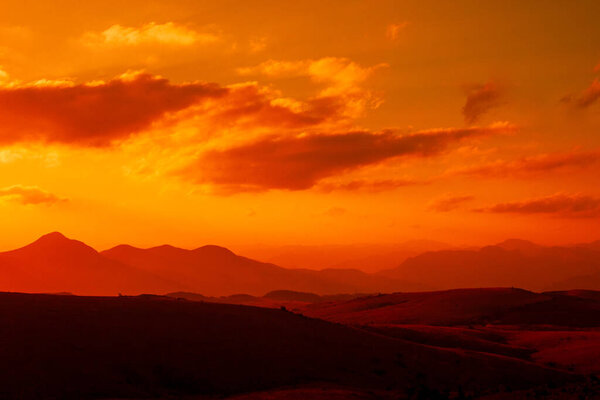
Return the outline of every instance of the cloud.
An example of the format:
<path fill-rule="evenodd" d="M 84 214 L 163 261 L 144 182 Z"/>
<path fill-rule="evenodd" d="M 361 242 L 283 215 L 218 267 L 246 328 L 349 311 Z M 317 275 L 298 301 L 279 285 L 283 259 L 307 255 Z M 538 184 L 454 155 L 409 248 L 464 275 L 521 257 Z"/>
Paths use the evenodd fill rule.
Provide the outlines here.
<path fill-rule="evenodd" d="M 590 151 L 588 152 L 576 152 L 545 154 L 523 158 L 518 160 L 507 161 L 503 160 L 489 163 L 477 166 L 471 166 L 448 171 L 448 175 L 464 175 L 481 177 L 485 178 L 492 177 L 524 177 L 558 171 L 565 171 L 585 168 L 596 167 L 600 162 L 600 151 Z"/>
<path fill-rule="evenodd" d="M 262 191 L 273 189 L 302 190 L 315 186 L 322 179 L 341 174 L 364 166 L 376 164 L 391 158 L 404 156 L 429 157 L 442 153 L 450 146 L 465 139 L 515 129 L 511 125 L 500 124 L 487 127 L 440 129 L 425 131 L 404 135 L 391 131 L 376 133 L 365 131 L 357 131 L 338 134 L 323 133 L 288 136 L 271 136 L 238 146 L 225 149 L 214 149 L 202 153 L 191 164 L 176 173 L 181 176 L 196 183 L 217 185 L 222 192 Z"/>
<path fill-rule="evenodd" d="M 488 82 L 488 83 L 476 85 L 467 88 L 467 96 L 465 104 L 463 107 L 462 112 L 466 122 L 471 124 L 479 120 L 482 115 L 501 104 L 501 98 L 502 92 L 500 87 L 496 83 Z"/>
<path fill-rule="evenodd" d="M 183 46 L 187 46 L 195 44 L 203 44 L 215 42 L 219 40 L 219 36 L 214 33 L 199 32 L 184 26 L 169 22 L 161 24 L 151 22 L 138 28 L 134 27 L 127 27 L 116 24 L 111 26 L 102 32 L 89 32 L 83 35 L 82 41 L 87 45 L 92 46 L 102 45 L 111 46 L 132 46 L 146 44 L 154 45 L 159 44 Z"/>
<path fill-rule="evenodd" d="M 319 95 L 302 101 L 282 96 L 280 92 L 253 82 L 232 85 L 224 87 L 216 84 L 192 82 L 174 84 L 161 77 L 132 71 L 111 80 L 77 83 L 72 80 L 42 80 L 28 83 L 14 82 L 0 89 L 0 146 L 37 142 L 42 143 L 55 143 L 83 147 L 105 147 L 120 143 L 136 135 L 135 139 L 150 138 L 153 132 L 164 138 L 186 136 L 197 144 L 204 142 L 212 136 L 229 137 L 234 141 L 247 140 L 257 135 L 292 134 L 308 128 L 326 131 L 348 129 L 354 119 L 348 109 L 353 99 L 345 95 Z"/>
<path fill-rule="evenodd" d="M 346 119 L 344 112 L 346 106 L 342 99 L 334 96 L 313 98 L 303 102 L 287 98 L 277 97 L 275 93 L 254 83 L 229 86 L 227 95 L 209 104 L 209 108 L 202 111 L 209 114 L 212 122 L 224 126 L 236 126 L 245 128 L 262 127 L 299 128 L 317 125 L 325 122 Z"/>
<path fill-rule="evenodd" d="M 9 74 L 4 70 L 2 66 L 0 66 L 0 87 L 6 83 L 9 82 Z"/>
<path fill-rule="evenodd" d="M 0 88 L 0 144 L 4 145 L 22 142 L 36 141 L 86 146 L 108 146 L 114 140 L 126 138 L 149 127 L 152 123 L 160 119 L 167 113 L 181 110 L 201 101 L 225 95 L 227 90 L 213 84 L 197 83 L 173 84 L 162 78 L 145 74 L 132 74 L 108 81 L 90 84 L 42 85 L 30 85 Z"/>
<path fill-rule="evenodd" d="M 500 203 L 489 207 L 476 210 L 482 212 L 496 213 L 531 214 L 545 214 L 571 218 L 594 218 L 600 216 L 600 198 L 596 197 L 578 194 L 571 195 L 558 193 L 554 195 L 517 202 L 512 202 Z"/>
<path fill-rule="evenodd" d="M 320 191 L 326 193 L 337 191 L 354 191 L 375 192 L 379 192 L 397 189 L 402 187 L 419 185 L 428 183 L 428 182 L 405 179 L 390 179 L 368 180 L 364 179 L 362 180 L 354 180 L 338 182 L 331 182 L 323 181 L 318 183 L 315 188 Z"/>
<path fill-rule="evenodd" d="M 572 102 L 577 108 L 584 109 L 588 108 L 598 101 L 600 98 L 600 81 L 597 77 L 588 88 L 587 88 L 576 97 L 568 97 L 564 99 L 568 102 Z"/>
<path fill-rule="evenodd" d="M 261 52 L 266 49 L 268 43 L 268 39 L 265 37 L 258 37 L 249 40 L 249 49 L 251 53 L 256 53 Z"/>
<path fill-rule="evenodd" d="M 384 63 L 366 67 L 360 65 L 346 58 L 334 57 L 323 57 L 325 58 L 293 61 L 269 60 L 252 67 L 239 68 L 238 73 L 245 76 L 261 75 L 274 78 L 297 77 L 308 77 L 314 82 L 324 86 L 316 98 L 339 98 L 343 99 L 345 114 L 352 117 L 360 116 L 368 108 L 376 108 L 383 102 L 378 94 L 364 88 L 363 84 L 376 70 L 389 66 Z"/>
<path fill-rule="evenodd" d="M 24 205 L 37 205 L 41 204 L 50 205 L 60 202 L 68 201 L 35 186 L 28 186 L 16 185 L 4 188 L 0 188 L 0 198 L 4 198 Z"/>
<path fill-rule="evenodd" d="M 430 203 L 429 209 L 438 212 L 448 212 L 457 209 L 466 203 L 474 199 L 474 196 L 470 195 L 466 195 L 462 196 L 451 196 L 438 199 Z"/>
<path fill-rule="evenodd" d="M 293 61 L 269 60 L 252 67 L 239 68 L 238 71 L 241 75 L 262 75 L 279 78 L 284 77 L 307 76 L 315 81 L 328 83 L 339 90 L 343 89 L 347 90 L 363 82 L 375 71 L 389 65 L 382 63 L 368 67 L 364 67 L 347 58 L 335 57 L 323 57 L 325 58 Z"/>
<path fill-rule="evenodd" d="M 389 24 L 386 29 L 386 36 L 389 40 L 394 41 L 398 40 L 401 32 L 408 26 L 408 22 L 404 21 L 402 22 Z"/>
<path fill-rule="evenodd" d="M 252 67 L 242 67 L 237 69 L 237 72 L 241 75 L 263 75 L 271 77 L 286 77 L 308 75 L 307 70 L 311 61 L 308 60 L 296 61 L 269 60 Z"/>
<path fill-rule="evenodd" d="M 584 90 L 578 94 L 569 94 L 565 96 L 561 99 L 562 102 L 569 104 L 579 109 L 586 109 L 595 104 L 600 98 L 600 78 L 595 78 L 593 82 Z M 593 71 L 596 73 L 600 73 L 600 63 L 594 67 Z"/>

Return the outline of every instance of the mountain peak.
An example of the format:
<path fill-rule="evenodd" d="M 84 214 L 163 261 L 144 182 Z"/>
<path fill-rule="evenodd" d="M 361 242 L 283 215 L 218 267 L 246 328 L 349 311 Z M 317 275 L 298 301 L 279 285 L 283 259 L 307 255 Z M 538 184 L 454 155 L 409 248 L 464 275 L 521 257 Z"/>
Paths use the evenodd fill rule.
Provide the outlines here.
<path fill-rule="evenodd" d="M 36 241 L 42 241 L 40 240 L 48 241 L 46 240 L 54 241 L 69 240 L 66 236 L 61 233 L 57 231 L 43 235 Z"/>
<path fill-rule="evenodd" d="M 224 247 L 219 246 L 215 245 L 205 245 L 194 250 L 194 251 L 214 255 L 228 256 L 235 255 L 232 251 Z"/>
<path fill-rule="evenodd" d="M 68 238 L 60 232 L 52 232 L 42 236 L 32 243 L 22 249 L 32 248 L 41 249 L 46 249 L 63 250 L 67 249 L 72 250 L 76 249 L 79 250 L 83 250 L 87 252 L 96 252 L 94 249 L 82 242 Z"/>
<path fill-rule="evenodd" d="M 538 250 L 541 246 L 537 244 L 527 240 L 519 239 L 508 239 L 495 245 L 498 247 L 500 247 L 506 250 L 517 251 L 525 251 Z"/>

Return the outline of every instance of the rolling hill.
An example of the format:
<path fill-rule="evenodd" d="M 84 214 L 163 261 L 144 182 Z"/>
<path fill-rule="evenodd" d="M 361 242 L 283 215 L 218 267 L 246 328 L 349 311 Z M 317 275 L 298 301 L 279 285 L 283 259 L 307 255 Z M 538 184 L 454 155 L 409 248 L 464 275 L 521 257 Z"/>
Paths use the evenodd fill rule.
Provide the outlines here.
<path fill-rule="evenodd" d="M 432 391 L 484 393 L 495 391 L 507 384 L 514 388 L 527 388 L 549 382 L 559 385 L 580 379 L 574 375 L 513 358 L 459 349 L 445 349 L 424 345 L 282 311 L 263 308 L 195 302 L 152 296 L 130 297 L 89 297 L 0 293 L 0 316 L 4 328 L 0 330 L 0 355 L 6 368 L 0 376 L 0 398 L 38 399 L 43 398 L 79 399 L 88 398 L 179 398 L 185 395 L 206 395 L 219 396 L 311 384 L 332 385 L 378 393 L 377 398 L 395 398 L 419 387 Z"/>
<path fill-rule="evenodd" d="M 457 289 L 433 292 L 398 293 L 364 297 L 345 301 L 309 304 L 300 311 L 305 315 L 348 324 L 365 325 L 390 324 L 406 324 L 452 326 L 481 325 L 493 324 L 500 325 L 546 325 L 570 327 L 600 327 L 600 301 L 589 298 L 583 298 L 570 295 L 546 293 L 541 294 L 513 288 L 480 288 L 476 289 Z"/>

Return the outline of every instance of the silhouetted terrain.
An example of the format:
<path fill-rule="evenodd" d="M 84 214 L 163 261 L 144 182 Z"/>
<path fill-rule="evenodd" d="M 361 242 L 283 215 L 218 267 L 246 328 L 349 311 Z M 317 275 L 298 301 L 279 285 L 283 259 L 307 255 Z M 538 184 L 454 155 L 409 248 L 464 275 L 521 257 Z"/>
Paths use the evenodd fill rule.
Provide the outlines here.
<path fill-rule="evenodd" d="M 103 295 L 181 292 L 198 293 L 208 297 L 227 296 L 242 293 L 254 296 L 261 296 L 268 292 L 280 290 L 328 295 L 366 293 L 384 293 L 417 291 L 463 287 L 521 287 L 532 290 L 600 289 L 600 251 L 595 249 L 595 244 L 566 247 L 546 247 L 519 240 L 511 240 L 477 250 L 446 250 L 426 253 L 407 259 L 399 267 L 377 273 L 368 273 L 355 269 L 289 269 L 240 256 L 223 247 L 205 246 L 192 250 L 182 249 L 167 245 L 144 249 L 123 245 L 99 252 L 79 241 L 68 239 L 59 233 L 51 233 L 31 244 L 16 250 L 0 253 L 0 290 L 49 293 L 66 292 L 82 295 Z"/>
<path fill-rule="evenodd" d="M 81 242 L 69 239 L 58 233 L 51 233 L 24 247 L 16 250 L 0 253 L 0 290 L 27 292 L 69 292 L 86 295 L 104 295 L 152 293 L 160 294 L 175 291 L 189 291 L 211 296 L 229 295 L 239 293 L 258 295 L 271 291 L 281 289 L 329 294 L 346 293 L 367 293 L 384 291 L 415 290 L 423 287 L 356 270 L 328 269 L 320 271 L 282 268 L 272 264 L 264 263 L 239 256 L 224 248 L 216 246 L 204 246 L 194 250 L 179 249 L 168 245 L 145 249 L 122 245 L 100 253 Z"/>
<path fill-rule="evenodd" d="M 81 242 L 68 239 L 59 233 L 53 233 L 44 236 L 33 243 L 17 250 L 0 253 L 0 290 L 8 291 L 57 293 L 62 292 L 96 295 L 116 294 L 120 292 L 135 294 L 144 293 L 162 293 L 166 288 L 177 289 L 181 286 L 168 278 L 162 278 L 137 268 L 106 258 L 90 247 Z"/>
<path fill-rule="evenodd" d="M 331 294 L 349 292 L 372 292 L 402 287 L 412 287 L 395 280 L 388 280 L 383 277 L 372 275 L 356 270 L 323 270 L 319 271 L 282 268 L 273 264 L 264 263 L 239 256 L 224 248 L 216 246 L 206 246 L 193 250 L 188 250 L 167 246 L 141 249 L 123 245 L 100 253 L 106 258 L 139 268 L 161 277 L 175 279 L 194 291 L 210 296 L 240 293 L 247 293 L 255 295 L 282 288 L 292 290 Z"/>
<path fill-rule="evenodd" d="M 240 294 L 225 296 L 205 296 L 200 294 L 187 292 L 172 292 L 165 295 L 173 298 L 218 303 L 247 305 L 270 308 L 276 308 L 285 307 L 290 309 L 304 306 L 308 304 L 348 300 L 365 296 L 365 294 L 318 295 L 313 293 L 284 290 L 279 290 L 270 292 L 262 296 L 254 296 L 246 294 Z"/>
<path fill-rule="evenodd" d="M 448 285 L 443 277 L 454 272 L 454 281 L 483 282 L 526 279 L 544 288 L 569 276 L 594 276 L 598 252 L 593 245 L 553 249 L 514 239 L 478 250 L 429 252 L 406 261 L 397 269 L 373 275 L 356 270 L 310 270 L 288 269 L 242 257 L 218 246 L 206 246 L 190 251 L 166 245 L 145 250 L 123 245 L 100 253 L 86 245 L 54 232 L 21 249 L 0 253 L 0 287 L 5 290 L 56 294 L 0 293 L 0 358 L 7 367 L 0 376 L 0 398 L 34 399 L 125 398 L 134 399 L 165 398 L 211 399 L 229 397 L 240 399 L 356 399 L 541 398 L 589 398 L 600 386 L 600 291 L 577 289 L 537 292 L 511 287 L 500 287 L 400 293 L 394 288 L 408 286 L 411 279 L 430 285 Z M 140 296 L 81 297 L 69 293 L 103 295 L 148 293 Z"/>
<path fill-rule="evenodd" d="M 151 296 L 133 297 L 89 297 L 19 294 L 0 294 L 0 317 L 4 324 L 0 332 L 0 355 L 6 368 L 0 376 L 0 398 L 38 399 L 43 398 L 163 398 L 168 395 L 223 395 L 312 384 L 342 386 L 351 391 L 369 391 L 383 398 L 426 390 L 430 392 L 486 394 L 509 387 L 525 389 L 550 382 L 558 386 L 582 379 L 576 375 L 515 358 L 468 350 L 444 349 L 311 318 L 284 311 L 242 306 L 196 302 Z"/>
<path fill-rule="evenodd" d="M 367 272 L 375 272 L 395 267 L 408 258 L 425 252 L 453 248 L 448 244 L 427 240 L 413 240 L 396 244 L 369 244 L 347 245 L 311 245 L 263 246 L 251 246 L 241 247 L 241 252 L 254 258 L 267 261 L 288 268 L 322 269 L 326 268 L 347 269 L 357 269 Z"/>
<path fill-rule="evenodd" d="M 378 273 L 383 276 L 419 283 L 432 289 L 439 290 L 460 287 L 520 287 L 536 291 L 551 290 L 586 289 L 600 289 L 600 252 L 593 243 L 588 246 L 580 245 L 569 247 L 544 247 L 525 241 L 512 239 L 493 246 L 489 246 L 474 250 L 444 250 L 424 253 L 406 260 L 400 266 Z"/>
<path fill-rule="evenodd" d="M 544 325 L 578 327 L 600 327 L 600 301 L 557 293 L 536 293 L 516 288 L 483 288 L 479 289 L 458 289 L 434 292 L 399 293 L 371 296 L 339 302 L 309 304 L 301 311 L 306 315 L 349 324 L 419 324 L 448 326 L 485 325 L 489 324 L 500 325 Z"/>

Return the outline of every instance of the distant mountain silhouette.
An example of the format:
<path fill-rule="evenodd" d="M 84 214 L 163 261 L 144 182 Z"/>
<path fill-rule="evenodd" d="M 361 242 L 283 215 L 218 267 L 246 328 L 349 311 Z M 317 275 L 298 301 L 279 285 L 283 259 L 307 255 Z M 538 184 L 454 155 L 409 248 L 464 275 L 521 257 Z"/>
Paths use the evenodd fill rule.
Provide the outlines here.
<path fill-rule="evenodd" d="M 100 253 L 80 241 L 69 239 L 60 233 L 54 232 L 43 236 L 34 242 L 19 249 L 0 253 L 0 290 L 45 293 L 66 292 L 89 295 L 103 295 L 152 293 L 159 294 L 177 291 L 187 291 L 209 296 L 232 295 L 238 293 L 247 293 L 258 296 L 270 291 L 281 289 L 326 294 L 349 293 L 366 293 L 415 289 L 421 286 L 405 284 L 396 280 L 368 274 L 357 270 L 330 270 L 318 271 L 297 269 L 292 270 L 238 256 L 226 248 L 210 245 L 188 250 L 166 245 L 145 249 L 122 245 Z"/>
<path fill-rule="evenodd" d="M 249 246 L 242 249 L 243 253 L 257 259 L 264 260 L 288 268 L 302 268 L 318 270 L 329 268 L 356 269 L 371 273 L 395 267 L 408 258 L 425 252 L 453 248 L 448 244 L 427 240 L 413 240 L 395 244 L 364 244 L 342 245 L 297 245 L 275 246 Z"/>
<path fill-rule="evenodd" d="M 396 268 L 380 272 L 380 275 L 413 282 L 418 282 L 433 289 L 448 289 L 460 287 L 483 287 L 514 286 L 538 291 L 572 289 L 600 289 L 600 252 L 591 247 L 578 246 L 568 247 L 546 247 L 525 241 L 512 239 L 496 245 L 474 250 L 446 250 L 424 253 L 408 259 Z"/>
<path fill-rule="evenodd" d="M 539 252 L 543 250 L 544 246 L 539 245 L 530 241 L 519 239 L 508 239 L 504 241 L 497 244 L 495 246 L 511 251 L 517 251 L 524 254 L 534 254 Z"/>
<path fill-rule="evenodd" d="M 168 280 L 160 278 L 130 266 L 105 258 L 92 248 L 79 241 L 68 239 L 57 231 L 43 236 L 31 244 L 16 250 L 0 253 L 0 290 L 9 291 L 38 292 L 70 292 L 78 294 L 99 295 L 115 295 L 120 292 L 132 294 L 165 290 L 165 288 L 176 288 L 181 287 Z"/>
<path fill-rule="evenodd" d="M 418 289 L 420 285 L 411 285 L 397 280 L 369 274 L 356 270 L 329 269 L 320 271 L 301 269 L 286 269 L 273 264 L 261 262 L 237 255 L 227 249 L 216 246 L 205 246 L 192 250 L 186 250 L 167 245 L 145 249 L 141 249 L 126 245 L 121 245 L 100 253 L 106 258 L 139 268 L 162 277 L 184 282 L 196 292 L 206 296 L 218 296 L 245 293 L 258 296 L 270 291 L 281 289 L 322 294 L 353 293 L 360 292 L 362 293 Z"/>
<path fill-rule="evenodd" d="M 424 253 L 408 259 L 396 268 L 372 274 L 355 269 L 290 269 L 240 256 L 225 248 L 211 245 L 188 250 L 166 245 L 143 249 L 127 245 L 120 245 L 100 253 L 80 241 L 72 240 L 55 231 L 20 249 L 0 253 L 0 290 L 49 293 L 66 292 L 91 295 L 188 292 L 210 297 L 227 296 L 244 293 L 257 298 L 271 291 L 284 290 L 279 295 L 294 297 L 294 292 L 312 293 L 316 295 L 399 292 L 446 289 L 461 287 L 487 287 L 512 286 L 535 290 L 600 289 L 600 253 L 594 246 L 544 247 L 530 242 L 512 239 L 498 244 L 475 250 L 444 250 Z M 283 301 L 300 301 L 296 299 L 261 298 L 260 302 L 273 305 Z"/>

